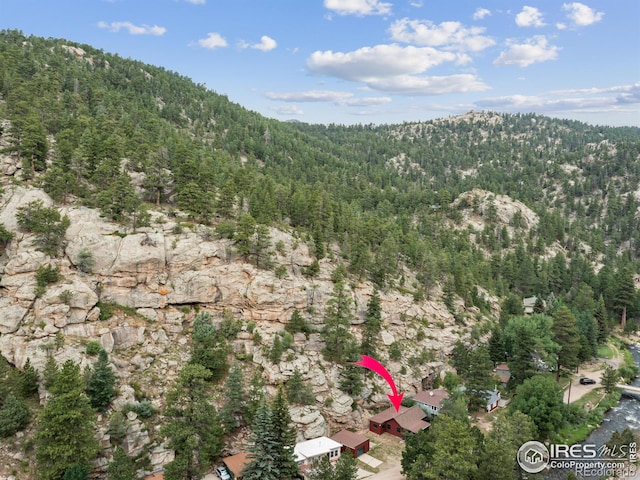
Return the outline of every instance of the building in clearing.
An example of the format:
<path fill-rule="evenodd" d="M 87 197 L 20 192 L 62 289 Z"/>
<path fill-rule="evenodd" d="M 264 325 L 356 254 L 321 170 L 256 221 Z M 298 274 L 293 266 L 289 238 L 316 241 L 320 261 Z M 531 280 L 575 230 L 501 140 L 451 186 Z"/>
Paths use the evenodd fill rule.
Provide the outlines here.
<path fill-rule="evenodd" d="M 426 413 L 431 419 L 438 414 L 444 400 L 449 399 L 449 393 L 444 389 L 439 388 L 427 391 L 420 391 L 412 398 Z"/>
<path fill-rule="evenodd" d="M 342 444 L 341 453 L 343 453 L 348 449 L 355 458 L 356 458 L 363 454 L 368 452 L 370 448 L 370 441 L 366 436 L 347 430 L 342 430 L 330 438 Z"/>
<path fill-rule="evenodd" d="M 416 433 L 429 427 L 431 424 L 423 419 L 427 416 L 420 406 L 416 405 L 409 408 L 402 406 L 398 412 L 393 406 L 371 417 L 369 423 L 369 430 L 377 434 L 388 433 L 401 438 L 407 433 Z"/>
<path fill-rule="evenodd" d="M 337 461 L 341 453 L 342 444 L 330 438 L 324 436 L 302 442 L 296 444 L 294 448 L 294 456 L 300 470 L 300 473 L 304 475 L 310 470 L 314 462 L 321 460 L 323 456 L 327 456 L 331 462 Z"/>

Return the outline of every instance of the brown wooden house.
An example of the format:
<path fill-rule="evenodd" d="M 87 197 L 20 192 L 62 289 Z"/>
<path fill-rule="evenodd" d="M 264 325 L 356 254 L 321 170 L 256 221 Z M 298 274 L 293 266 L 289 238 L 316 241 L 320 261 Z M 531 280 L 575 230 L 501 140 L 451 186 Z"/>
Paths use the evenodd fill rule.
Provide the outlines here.
<path fill-rule="evenodd" d="M 370 418 L 369 425 L 369 430 L 377 434 L 388 433 L 401 438 L 407 433 L 416 433 L 429 427 L 430 423 L 424 420 L 426 413 L 417 404 L 409 408 L 401 406 L 399 411 L 396 412 L 395 408 L 391 407 Z"/>
<path fill-rule="evenodd" d="M 370 442 L 368 438 L 363 435 L 347 430 L 342 430 L 329 438 L 343 445 L 341 452 L 343 453 L 348 449 L 355 458 L 356 458 L 363 454 L 368 452 L 370 448 Z"/>

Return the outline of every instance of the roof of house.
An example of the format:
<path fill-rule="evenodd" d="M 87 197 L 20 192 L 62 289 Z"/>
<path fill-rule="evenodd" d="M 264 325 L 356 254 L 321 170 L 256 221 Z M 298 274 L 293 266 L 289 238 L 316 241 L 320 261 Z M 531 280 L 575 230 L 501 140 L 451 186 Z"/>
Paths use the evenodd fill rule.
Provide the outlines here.
<path fill-rule="evenodd" d="M 297 462 L 306 458 L 311 458 L 326 454 L 327 454 L 332 450 L 341 448 L 342 444 L 330 438 L 324 436 L 302 442 L 296 444 L 294 448 L 294 453 Z"/>
<path fill-rule="evenodd" d="M 449 394 L 446 390 L 442 389 L 434 389 L 436 390 L 422 391 L 418 392 L 413 398 L 414 401 L 437 408 L 440 408 L 441 404 L 445 399 L 449 398 Z"/>
<path fill-rule="evenodd" d="M 241 477 L 241 473 L 245 466 L 250 463 L 250 459 L 247 458 L 250 452 L 244 451 L 235 455 L 224 458 L 223 457 L 223 461 L 227 467 L 233 474 L 235 478 Z"/>
<path fill-rule="evenodd" d="M 487 406 L 489 406 L 495 403 L 500 400 L 500 393 L 499 391 L 494 389 L 495 390 L 489 391 L 490 395 L 487 401 Z"/>
<path fill-rule="evenodd" d="M 158 471 L 160 472 L 156 472 L 150 475 L 145 477 L 145 480 L 163 480 L 164 478 L 164 471 Z"/>
<path fill-rule="evenodd" d="M 370 441 L 366 436 L 347 430 L 342 430 L 330 437 L 332 439 L 336 441 L 349 448 L 354 449 L 364 443 Z"/>
<path fill-rule="evenodd" d="M 396 411 L 395 407 L 392 406 L 387 409 L 371 417 L 370 416 L 370 421 L 376 423 L 384 423 L 394 418 L 399 414 L 407 410 L 407 407 L 401 406 L 399 411 Z"/>
<path fill-rule="evenodd" d="M 417 405 L 415 405 L 400 414 L 394 418 L 403 429 L 416 433 L 429 427 L 430 423 L 423 420 L 425 416 L 425 412 Z"/>

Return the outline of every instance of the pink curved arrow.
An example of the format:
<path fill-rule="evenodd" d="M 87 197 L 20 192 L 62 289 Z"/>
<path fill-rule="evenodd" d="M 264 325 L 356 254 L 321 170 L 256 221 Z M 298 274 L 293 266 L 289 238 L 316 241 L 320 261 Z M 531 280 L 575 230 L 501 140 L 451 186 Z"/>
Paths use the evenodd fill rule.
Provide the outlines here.
<path fill-rule="evenodd" d="M 398 413 L 401 403 L 404 393 L 398 394 L 395 383 L 390 374 L 387 370 L 380 362 L 373 358 L 365 355 L 361 355 L 361 361 L 357 362 L 349 362 L 352 364 L 364 367 L 373 371 L 383 377 L 391 387 L 392 393 L 387 395 Z"/>

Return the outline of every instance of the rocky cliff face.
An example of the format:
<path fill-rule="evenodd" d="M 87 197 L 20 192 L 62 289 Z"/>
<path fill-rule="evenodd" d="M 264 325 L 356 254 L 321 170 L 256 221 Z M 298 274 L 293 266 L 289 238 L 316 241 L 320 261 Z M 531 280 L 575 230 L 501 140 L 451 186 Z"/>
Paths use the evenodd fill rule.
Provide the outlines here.
<path fill-rule="evenodd" d="M 134 388 L 143 391 L 159 409 L 180 368 L 188 361 L 191 323 L 196 305 L 220 320 L 225 309 L 244 322 L 232 353 L 247 362 L 247 372 L 261 366 L 270 392 L 298 368 L 312 387 L 318 403 L 314 406 L 292 408 L 292 417 L 298 425 L 300 438 L 313 438 L 339 426 L 361 428 L 367 423 L 362 408 L 353 408 L 354 400 L 337 388 L 341 366 L 326 362 L 321 355 L 323 345 L 319 334 L 295 334 L 293 351 L 286 351 L 280 364 L 272 364 L 263 351 L 297 308 L 318 328 L 322 325 L 326 303 L 334 287 L 329 277 L 336 264 L 323 260 L 319 275 L 310 279 L 300 272 L 313 261 L 307 246 L 286 232 L 271 229 L 272 242 L 285 245 L 275 257 L 276 264 L 286 266 L 287 276 L 278 279 L 272 271 L 261 270 L 235 256 L 231 241 L 215 239 L 207 228 L 196 225 L 178 228 L 177 222 L 160 212 L 152 212 L 152 226 L 133 233 L 121 234 L 122 226 L 104 221 L 97 211 L 75 205 L 60 208 L 70 219 L 62 258 L 50 258 L 32 247 L 33 235 L 18 231 L 15 215 L 18 208 L 38 198 L 50 206 L 52 201 L 42 190 L 8 185 L 0 201 L 0 220 L 15 236 L 0 259 L 0 354 L 20 369 L 28 359 L 41 370 L 50 354 L 60 363 L 70 358 L 84 366 L 94 363 L 86 354 L 86 343 L 98 340 L 108 352 L 119 380 L 119 396 L 113 407 L 117 409 L 134 399 Z M 381 353 L 400 388 L 410 392 L 420 388 L 423 377 L 443 369 L 446 357 L 459 335 L 465 333 L 442 304 L 434 301 L 415 302 L 411 295 L 390 291 L 381 293 L 383 328 L 379 340 L 381 352 L 395 342 L 402 347 L 402 360 L 390 361 Z M 368 283 L 349 285 L 354 314 L 352 331 L 359 339 L 367 302 L 374 288 Z M 36 299 L 36 269 L 45 264 L 58 265 L 63 279 L 48 287 L 45 294 Z M 387 402 L 386 386 L 377 378 L 367 389 L 376 392 L 365 401 L 358 400 L 359 407 L 369 407 Z M 91 252 L 94 263 L 90 274 L 76 268 L 82 251 Z M 118 304 L 113 317 L 101 319 L 100 304 Z M 153 442 L 145 431 L 126 443 L 140 449 L 140 442 Z M 425 350 L 431 352 L 429 361 L 411 365 L 407 359 L 419 357 Z M 166 462 L 166 452 L 159 449 L 152 462 Z M 140 432 L 135 419 L 129 419 L 129 429 Z"/>

